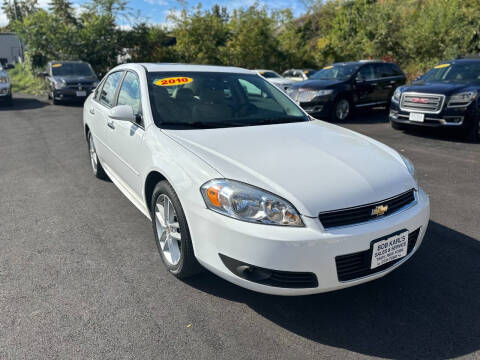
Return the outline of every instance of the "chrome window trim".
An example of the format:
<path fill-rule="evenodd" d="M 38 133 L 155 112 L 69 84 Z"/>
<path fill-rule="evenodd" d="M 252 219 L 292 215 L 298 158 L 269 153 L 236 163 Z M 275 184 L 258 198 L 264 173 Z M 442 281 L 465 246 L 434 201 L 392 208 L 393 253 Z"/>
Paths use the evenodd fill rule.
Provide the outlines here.
<path fill-rule="evenodd" d="M 442 111 L 445 101 L 445 95 L 441 94 L 429 93 L 407 92 L 405 92 L 401 94 L 401 95 L 399 103 L 400 104 L 400 108 L 402 111 L 411 112 L 425 113 L 434 114 L 438 114 Z M 433 96 L 440 97 L 441 101 L 440 103 L 439 110 L 435 111 L 429 111 L 423 110 L 416 108 L 411 108 L 405 107 L 403 106 L 403 102 L 404 98 L 406 95 L 413 96 Z"/>

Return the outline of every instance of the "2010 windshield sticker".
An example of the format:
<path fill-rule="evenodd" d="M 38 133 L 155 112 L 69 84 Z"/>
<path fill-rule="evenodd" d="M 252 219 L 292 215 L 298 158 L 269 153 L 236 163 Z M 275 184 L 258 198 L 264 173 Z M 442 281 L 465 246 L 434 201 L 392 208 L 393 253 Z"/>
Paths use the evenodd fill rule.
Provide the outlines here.
<path fill-rule="evenodd" d="M 435 69 L 439 69 L 448 67 L 452 64 L 447 63 L 445 64 L 441 64 L 434 67 Z"/>
<path fill-rule="evenodd" d="M 62 66 L 62 64 L 58 63 L 57 64 L 53 64 L 52 66 L 53 68 L 57 68 Z"/>
<path fill-rule="evenodd" d="M 330 69 L 334 67 L 331 65 L 329 66 L 327 66 L 322 69 L 326 69 L 324 70 Z"/>
<path fill-rule="evenodd" d="M 159 86 L 174 86 L 187 84 L 193 82 L 193 79 L 189 77 L 170 77 L 168 78 L 158 79 L 153 82 L 154 85 Z"/>

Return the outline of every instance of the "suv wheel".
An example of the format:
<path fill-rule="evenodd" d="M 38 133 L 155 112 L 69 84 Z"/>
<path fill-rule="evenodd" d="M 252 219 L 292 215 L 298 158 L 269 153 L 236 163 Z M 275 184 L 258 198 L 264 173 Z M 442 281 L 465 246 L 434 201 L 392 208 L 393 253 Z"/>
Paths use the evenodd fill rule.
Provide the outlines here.
<path fill-rule="evenodd" d="M 478 117 L 474 122 L 472 126 L 467 130 L 467 139 L 473 141 L 473 142 L 477 142 L 480 141 L 480 117 Z"/>
<path fill-rule="evenodd" d="M 343 97 L 340 97 L 335 101 L 332 113 L 332 120 L 336 122 L 342 122 L 346 120 L 347 120 L 351 113 L 351 105 L 349 100 Z"/>
<path fill-rule="evenodd" d="M 201 267 L 195 257 L 188 226 L 183 209 L 177 195 L 171 185 L 166 181 L 161 181 L 156 186 L 154 190 L 151 202 L 151 211 L 154 234 L 159 253 L 168 271 L 178 278 L 185 278 L 195 275 L 201 271 Z"/>
<path fill-rule="evenodd" d="M 94 174 L 97 178 L 104 180 L 108 180 L 108 176 L 105 172 L 98 158 L 93 140 L 93 137 L 91 133 L 92 132 L 88 132 L 88 146 L 90 158 L 91 167 Z"/>
<path fill-rule="evenodd" d="M 405 125 L 401 124 L 391 121 L 391 125 L 393 129 L 398 130 L 403 130 L 405 129 Z"/>

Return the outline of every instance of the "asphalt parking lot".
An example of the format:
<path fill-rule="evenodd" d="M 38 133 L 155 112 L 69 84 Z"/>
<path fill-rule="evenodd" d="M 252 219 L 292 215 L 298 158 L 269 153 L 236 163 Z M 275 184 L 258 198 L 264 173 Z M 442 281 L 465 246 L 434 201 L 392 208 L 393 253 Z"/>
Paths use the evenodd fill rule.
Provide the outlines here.
<path fill-rule="evenodd" d="M 17 96 L 14 109 L 0 107 L 0 358 L 117 359 L 121 358 L 164 359 L 295 359 L 384 357 L 399 359 L 480 358 L 480 185 L 480 144 L 469 143 L 447 132 L 418 131 L 405 133 L 391 129 L 383 110 L 361 113 L 342 125 L 377 139 L 400 151 L 414 162 L 420 183 L 431 197 L 431 221 L 424 243 L 416 255 L 402 267 L 382 279 L 349 289 L 306 297 L 277 297 L 249 292 L 207 273 L 183 283 L 166 273 L 158 255 L 149 221 L 109 182 L 101 181 L 92 176 L 82 126 L 82 108 L 78 106 L 52 106 L 37 97 Z"/>

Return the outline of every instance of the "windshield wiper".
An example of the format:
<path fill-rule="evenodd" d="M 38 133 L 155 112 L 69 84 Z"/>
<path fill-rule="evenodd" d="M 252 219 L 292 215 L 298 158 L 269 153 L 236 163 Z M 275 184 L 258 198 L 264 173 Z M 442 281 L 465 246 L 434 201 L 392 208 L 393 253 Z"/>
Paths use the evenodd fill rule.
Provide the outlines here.
<path fill-rule="evenodd" d="M 280 117 L 278 118 L 268 118 L 262 119 L 255 123 L 256 124 L 260 125 L 269 124 L 281 124 L 286 123 L 301 122 L 308 121 L 304 118 L 290 117 Z"/>

